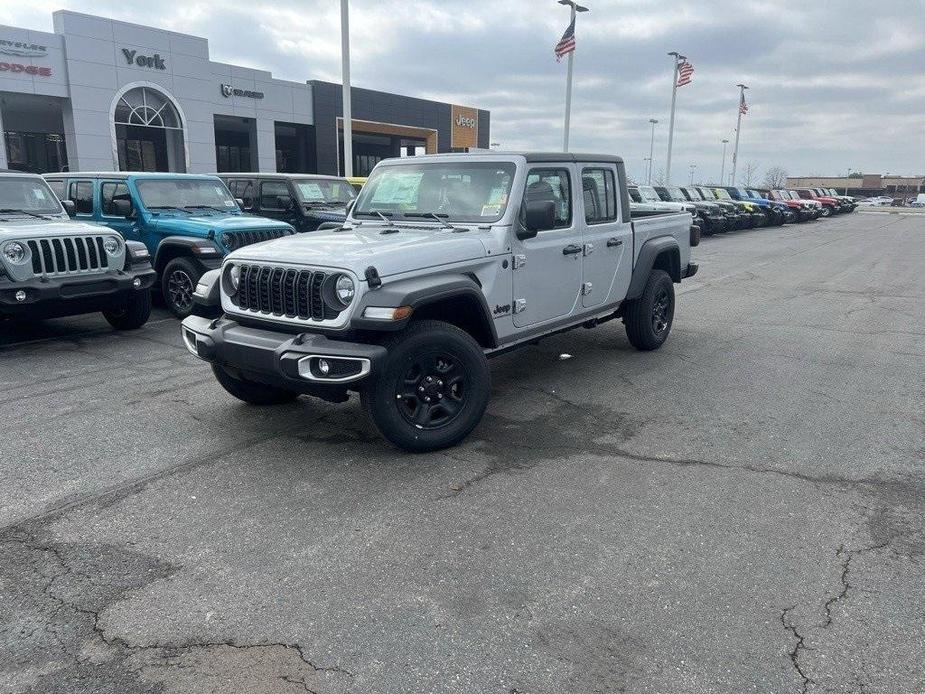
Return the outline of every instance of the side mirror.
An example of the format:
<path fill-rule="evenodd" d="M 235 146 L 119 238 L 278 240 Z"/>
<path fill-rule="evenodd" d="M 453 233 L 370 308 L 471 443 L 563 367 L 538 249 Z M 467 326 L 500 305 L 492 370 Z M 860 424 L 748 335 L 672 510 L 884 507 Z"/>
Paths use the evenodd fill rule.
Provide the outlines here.
<path fill-rule="evenodd" d="M 74 217 L 76 213 L 75 205 L 73 201 L 69 199 L 60 201 L 65 211 L 70 217 Z"/>
<path fill-rule="evenodd" d="M 234 198 L 239 208 L 243 211 L 244 209 L 245 204 L 243 199 L 241 198 Z"/>
<path fill-rule="evenodd" d="M 292 202 L 292 198 L 288 196 L 277 196 L 277 203 L 280 208 L 287 211 L 291 210 L 293 206 Z"/>
<path fill-rule="evenodd" d="M 524 240 L 535 237 L 539 231 L 551 229 L 555 226 L 555 202 L 550 200 L 537 200 L 535 201 L 526 201 L 524 209 L 524 224 L 522 229 L 518 230 L 517 235 L 519 239 Z"/>
<path fill-rule="evenodd" d="M 115 199 L 110 204 L 110 215 L 127 218 L 131 216 L 133 211 L 131 203 L 129 200 L 121 199 Z"/>

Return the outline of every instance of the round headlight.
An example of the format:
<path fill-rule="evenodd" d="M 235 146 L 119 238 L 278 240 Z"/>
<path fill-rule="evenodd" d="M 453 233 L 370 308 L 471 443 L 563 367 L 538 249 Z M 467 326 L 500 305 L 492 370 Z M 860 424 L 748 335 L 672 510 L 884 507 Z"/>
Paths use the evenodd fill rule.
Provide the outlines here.
<path fill-rule="evenodd" d="M 222 244 L 229 250 L 234 250 L 235 246 L 235 239 L 234 235 L 226 232 L 222 233 L 220 239 Z"/>
<path fill-rule="evenodd" d="M 232 265 L 228 273 L 229 281 L 233 290 L 237 292 L 240 284 L 241 270 L 240 266 L 236 265 Z"/>
<path fill-rule="evenodd" d="M 115 237 L 111 236 L 105 238 L 103 242 L 103 246 L 105 250 L 109 255 L 114 256 L 120 252 L 121 248 L 121 241 Z"/>
<path fill-rule="evenodd" d="M 20 264 L 24 262 L 26 257 L 26 249 L 23 244 L 14 241 L 6 244 L 3 248 L 3 254 L 7 260 L 14 264 Z"/>
<path fill-rule="evenodd" d="M 335 294 L 337 298 L 345 307 L 349 305 L 355 296 L 355 286 L 353 280 L 346 275 L 340 275 L 335 284 Z"/>

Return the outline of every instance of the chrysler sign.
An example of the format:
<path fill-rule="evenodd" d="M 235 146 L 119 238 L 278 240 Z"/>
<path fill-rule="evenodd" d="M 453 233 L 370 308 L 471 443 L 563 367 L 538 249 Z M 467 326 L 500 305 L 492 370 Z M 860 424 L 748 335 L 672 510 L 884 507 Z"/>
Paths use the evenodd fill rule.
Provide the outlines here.
<path fill-rule="evenodd" d="M 47 55 L 47 46 L 18 41 L 0 39 L 0 53 L 20 57 L 43 57 Z"/>

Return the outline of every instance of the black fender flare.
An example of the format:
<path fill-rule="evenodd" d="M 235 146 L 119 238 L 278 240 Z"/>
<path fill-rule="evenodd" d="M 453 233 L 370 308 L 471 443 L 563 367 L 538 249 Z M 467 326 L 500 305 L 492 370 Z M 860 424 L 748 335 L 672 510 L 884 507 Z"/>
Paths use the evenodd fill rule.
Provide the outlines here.
<path fill-rule="evenodd" d="M 190 258 L 201 266 L 205 271 L 218 268 L 221 264 L 222 255 L 216 244 L 209 238 L 177 236 L 167 236 L 162 239 L 158 245 L 154 258 L 153 266 L 160 271 L 167 262 L 166 257 L 180 255 Z M 201 249 L 214 249 L 214 253 L 202 254 Z M 181 253 L 174 253 L 176 249 L 180 249 Z"/>
<path fill-rule="evenodd" d="M 664 236 L 648 240 L 641 247 L 633 272 L 626 298 L 630 300 L 635 299 L 641 296 L 649 276 L 659 256 L 669 252 L 671 260 L 669 274 L 674 282 L 680 282 L 682 275 L 680 265 L 680 248 L 676 239 L 672 236 Z"/>
<path fill-rule="evenodd" d="M 461 274 L 412 278 L 391 282 L 384 282 L 381 287 L 365 292 L 351 321 L 351 327 L 360 330 L 392 331 L 402 329 L 414 316 L 414 312 L 406 319 L 395 321 L 387 321 L 363 318 L 363 310 L 368 306 L 385 307 L 411 306 L 415 311 L 448 299 L 463 298 L 473 300 L 479 308 L 477 317 L 490 336 L 491 346 L 497 346 L 498 340 L 491 311 L 479 284 L 470 275 Z"/>

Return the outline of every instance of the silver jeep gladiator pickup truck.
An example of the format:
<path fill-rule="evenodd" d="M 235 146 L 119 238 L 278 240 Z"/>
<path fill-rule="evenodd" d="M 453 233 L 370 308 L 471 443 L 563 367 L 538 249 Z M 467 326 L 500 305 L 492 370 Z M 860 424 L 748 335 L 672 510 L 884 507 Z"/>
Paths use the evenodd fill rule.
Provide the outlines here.
<path fill-rule="evenodd" d="M 484 414 L 490 395 L 489 357 L 574 327 L 591 327 L 616 317 L 623 320 L 630 343 L 640 350 L 658 349 L 670 333 L 675 307 L 674 285 L 698 271 L 691 259 L 691 246 L 699 243 L 699 231 L 687 212 L 671 212 L 632 220 L 623 160 L 609 155 L 558 153 L 505 154 L 495 152 L 425 156 L 386 160 L 377 165 L 341 228 L 255 244 L 229 254 L 220 269 L 203 275 L 194 294 L 201 313 L 183 320 L 182 337 L 190 352 L 211 363 L 216 379 L 232 395 L 251 404 L 282 403 L 304 394 L 338 402 L 356 390 L 378 431 L 393 444 L 411 451 L 426 451 L 454 445 L 470 433 Z"/>
<path fill-rule="evenodd" d="M 13 172 L 0 172 L 0 318 L 37 319 L 80 314 L 100 311 L 114 328 L 126 330 L 139 328 L 147 321 L 151 311 L 150 290 L 155 278 L 148 251 L 142 243 L 125 242 L 119 234 L 101 226 L 71 220 L 65 208 L 73 209 L 72 201 L 60 202 L 47 183 L 38 175 Z"/>

